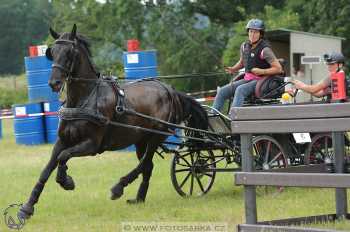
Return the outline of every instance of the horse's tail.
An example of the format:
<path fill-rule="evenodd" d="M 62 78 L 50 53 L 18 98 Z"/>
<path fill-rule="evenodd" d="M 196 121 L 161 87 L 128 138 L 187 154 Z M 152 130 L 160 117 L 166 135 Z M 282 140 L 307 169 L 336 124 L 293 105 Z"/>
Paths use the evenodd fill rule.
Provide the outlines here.
<path fill-rule="evenodd" d="M 180 92 L 176 91 L 176 93 L 179 99 L 182 108 L 181 112 L 183 113 L 178 118 L 176 123 L 180 123 L 180 122 L 184 121 L 188 122 L 185 124 L 189 127 L 205 130 L 209 129 L 208 128 L 208 117 L 206 112 L 202 106 L 193 98 L 192 97 Z M 193 136 L 197 137 L 200 136 L 200 133 L 191 131 L 189 131 L 185 134 L 189 136 Z"/>

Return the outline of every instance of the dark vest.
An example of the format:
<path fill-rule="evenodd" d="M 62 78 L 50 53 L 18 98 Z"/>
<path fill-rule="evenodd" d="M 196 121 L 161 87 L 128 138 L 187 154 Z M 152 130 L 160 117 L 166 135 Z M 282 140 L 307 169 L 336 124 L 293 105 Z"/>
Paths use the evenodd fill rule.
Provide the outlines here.
<path fill-rule="evenodd" d="M 262 51 L 265 47 L 269 47 L 269 45 L 265 40 L 261 40 L 258 44 L 254 49 L 251 48 L 251 44 L 249 42 L 245 42 L 243 46 L 243 63 L 245 68 L 245 72 L 250 72 L 252 68 L 259 68 L 264 69 L 269 68 L 272 66 L 265 60 L 260 58 L 261 53 Z"/>

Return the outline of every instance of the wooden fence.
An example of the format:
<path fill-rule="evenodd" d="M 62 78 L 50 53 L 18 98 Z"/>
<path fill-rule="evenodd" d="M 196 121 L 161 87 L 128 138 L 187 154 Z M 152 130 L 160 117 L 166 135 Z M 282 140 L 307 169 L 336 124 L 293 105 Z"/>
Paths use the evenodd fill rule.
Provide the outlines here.
<path fill-rule="evenodd" d="M 285 225 L 331 220 L 342 218 L 350 219 L 347 210 L 347 201 L 346 188 L 350 188 L 350 174 L 344 174 L 344 137 L 343 133 L 350 130 L 350 103 L 334 103 L 332 104 L 283 105 L 269 106 L 237 107 L 232 109 L 230 113 L 232 119 L 231 128 L 233 133 L 241 133 L 242 164 L 242 172 L 235 173 L 235 184 L 244 186 L 246 224 L 238 225 L 238 231 L 316 231 L 331 231 L 326 230 L 296 227 L 288 227 Z M 293 173 L 285 172 L 254 172 L 252 138 L 252 134 L 281 133 L 293 133 L 296 132 L 332 132 L 332 137 L 335 156 L 334 166 L 336 173 L 332 174 L 328 173 L 305 173 L 305 167 L 301 167 L 298 174 L 298 168 L 293 167 Z M 331 214 L 293 218 L 263 222 L 258 222 L 257 214 L 255 186 L 259 185 L 290 186 L 305 187 L 335 188 L 335 196 L 336 214 Z"/>

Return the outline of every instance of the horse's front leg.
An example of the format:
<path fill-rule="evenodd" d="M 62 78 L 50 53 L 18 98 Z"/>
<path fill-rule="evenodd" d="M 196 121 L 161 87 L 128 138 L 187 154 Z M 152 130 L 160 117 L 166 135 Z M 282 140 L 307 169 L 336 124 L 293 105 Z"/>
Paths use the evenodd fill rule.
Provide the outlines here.
<path fill-rule="evenodd" d="M 68 170 L 67 164 L 66 166 L 68 160 L 73 157 L 79 157 L 83 156 L 96 155 L 98 151 L 99 145 L 96 141 L 96 140 L 89 138 L 73 146 L 66 149 L 61 152 L 57 159 L 58 161 L 58 167 L 56 179 L 56 182 L 60 184 L 60 186 L 66 190 L 73 190 L 75 187 L 74 181 L 72 177 L 68 175 L 67 174 L 67 168 Z"/>
<path fill-rule="evenodd" d="M 52 172 L 57 166 L 58 163 L 57 158 L 58 156 L 64 148 L 64 146 L 59 139 L 55 144 L 52 152 L 51 157 L 48 163 L 41 173 L 41 174 L 38 181 L 34 187 L 32 191 L 29 199 L 21 208 L 18 214 L 19 218 L 27 219 L 34 214 L 34 205 L 37 203 L 41 193 L 43 190 L 44 186 Z"/>

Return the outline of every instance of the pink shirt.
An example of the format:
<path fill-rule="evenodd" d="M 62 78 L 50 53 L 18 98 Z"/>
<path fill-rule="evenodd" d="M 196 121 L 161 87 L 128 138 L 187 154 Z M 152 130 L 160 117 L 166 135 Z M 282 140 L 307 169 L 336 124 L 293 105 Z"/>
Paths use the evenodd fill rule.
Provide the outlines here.
<path fill-rule="evenodd" d="M 256 75 L 252 73 L 245 73 L 244 78 L 244 80 L 250 81 L 248 80 L 258 80 L 262 77 Z"/>
<path fill-rule="evenodd" d="M 264 59 L 269 63 L 271 64 L 273 60 L 277 59 L 276 58 L 273 52 L 270 47 L 266 47 L 261 51 L 260 58 L 260 59 Z M 257 80 L 261 79 L 261 76 L 258 76 L 252 73 L 245 73 L 244 80 L 250 81 L 251 80 Z M 243 55 L 243 47 L 244 43 L 242 43 L 241 48 L 241 58 Z"/>

